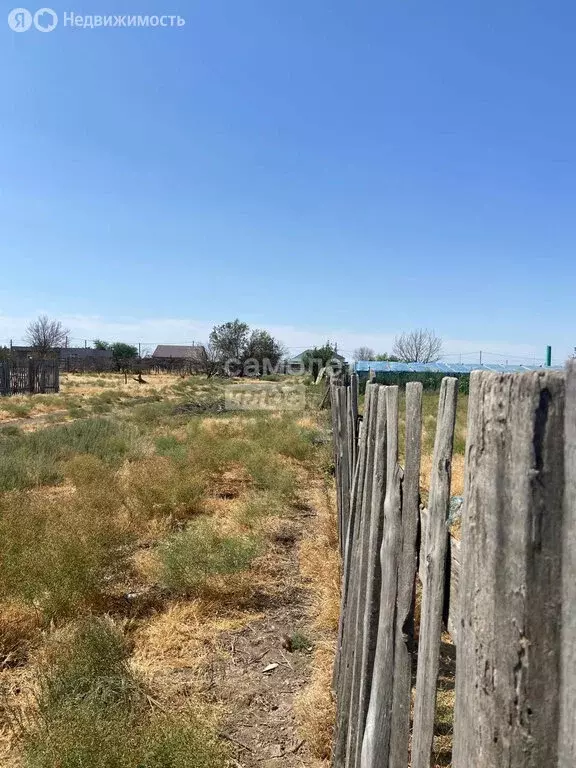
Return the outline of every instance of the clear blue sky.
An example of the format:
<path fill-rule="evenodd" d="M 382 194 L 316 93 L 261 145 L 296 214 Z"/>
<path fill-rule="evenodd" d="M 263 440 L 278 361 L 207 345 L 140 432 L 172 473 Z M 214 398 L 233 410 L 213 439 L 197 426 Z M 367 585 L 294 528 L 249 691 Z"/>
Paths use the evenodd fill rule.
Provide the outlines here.
<path fill-rule="evenodd" d="M 465 352 L 489 345 L 504 353 L 531 354 L 549 342 L 560 359 L 576 345 L 576 139 L 576 6 L 573 1 L 419 0 L 215 0 L 52 4 L 61 21 L 52 33 L 12 33 L 5 20 L 14 3 L 4 4 L 0 28 L 0 341 L 23 330 L 24 322 L 42 311 L 66 319 L 74 336 L 96 331 L 154 335 L 151 341 L 187 341 L 190 332 L 235 317 L 285 332 L 288 344 L 343 335 L 345 345 L 364 338 L 383 346 L 395 332 L 419 326 L 431 327 L 448 341 L 448 351 Z M 82 14 L 180 13 L 188 23 L 181 29 L 70 29 L 61 25 L 64 10 Z"/>

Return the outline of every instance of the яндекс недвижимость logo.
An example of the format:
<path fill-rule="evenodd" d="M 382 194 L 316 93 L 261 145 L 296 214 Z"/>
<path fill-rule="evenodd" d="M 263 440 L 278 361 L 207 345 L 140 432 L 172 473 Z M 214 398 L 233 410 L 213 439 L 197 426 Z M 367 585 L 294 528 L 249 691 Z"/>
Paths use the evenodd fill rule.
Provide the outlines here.
<path fill-rule="evenodd" d="M 8 24 L 11 29 L 16 32 L 27 32 L 33 25 L 39 32 L 50 32 L 54 30 L 58 24 L 58 17 L 55 11 L 50 8 L 41 8 L 34 13 L 24 8 L 14 8 L 8 15 Z"/>
<path fill-rule="evenodd" d="M 174 28 L 181 29 L 186 26 L 186 19 L 178 14 L 96 14 L 78 14 L 72 11 L 63 11 L 60 16 L 62 28 L 98 30 L 113 28 L 142 28 L 146 29 L 155 28 L 159 29 Z M 51 32 L 59 25 L 59 16 L 53 9 L 44 7 L 33 13 L 25 8 L 14 8 L 9 12 L 7 21 L 10 29 L 16 32 L 25 32 L 33 28 L 40 32 Z"/>

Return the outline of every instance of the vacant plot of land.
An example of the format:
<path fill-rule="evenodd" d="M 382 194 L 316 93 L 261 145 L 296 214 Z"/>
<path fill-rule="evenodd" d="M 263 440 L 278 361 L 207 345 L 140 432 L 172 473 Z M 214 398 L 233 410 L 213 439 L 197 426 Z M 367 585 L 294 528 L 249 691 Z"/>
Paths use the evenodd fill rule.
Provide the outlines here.
<path fill-rule="evenodd" d="M 35 768 L 217 768 L 221 766 L 313 766 L 329 757 L 333 707 L 329 690 L 338 605 L 338 567 L 334 511 L 325 424 L 315 407 L 304 413 L 235 413 L 223 410 L 223 384 L 165 376 L 163 389 L 155 381 L 125 385 L 122 376 L 74 377 L 54 401 L 22 400 L 29 416 L 67 402 L 64 424 L 35 423 L 33 429 L 22 429 L 30 417 L 0 425 L 0 758 L 4 766 Z"/>
<path fill-rule="evenodd" d="M 27 396 L 21 395 L 0 398 L 0 423 L 23 419 L 30 420 L 32 425 L 46 420 L 61 421 L 73 418 L 79 418 L 94 414 L 108 413 L 115 408 L 124 408 L 144 402 L 150 402 L 177 398 L 186 387 L 189 380 L 173 374 L 152 374 L 144 378 L 145 384 L 140 383 L 136 377 L 110 373 L 92 374 L 78 374 L 66 373 L 61 375 L 61 390 L 59 394 Z"/>
<path fill-rule="evenodd" d="M 68 377 L 60 396 L 2 399 L 20 402 L 28 414 L 0 422 L 0 761 L 10 768 L 131 768 L 320 767 L 329 761 L 334 714 L 330 689 L 339 604 L 339 565 L 326 415 L 318 411 L 319 393 L 309 386 L 306 412 L 233 412 L 224 410 L 226 385 L 199 378 L 151 377 L 143 385 L 119 375 Z M 449 765 L 453 698 L 453 648 L 445 637 L 434 764 Z M 439 396 L 424 395 L 422 496 L 426 499 Z M 467 398 L 460 397 L 452 493 L 461 494 Z"/>

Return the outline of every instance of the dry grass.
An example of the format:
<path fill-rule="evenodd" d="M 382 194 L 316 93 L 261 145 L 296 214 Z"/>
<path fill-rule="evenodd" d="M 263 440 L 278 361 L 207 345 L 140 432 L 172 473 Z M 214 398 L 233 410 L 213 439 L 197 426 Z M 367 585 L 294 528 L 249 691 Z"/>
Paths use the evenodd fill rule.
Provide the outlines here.
<path fill-rule="evenodd" d="M 452 460 L 452 469 L 451 496 L 457 495 L 462 496 L 464 491 L 464 455 L 460 454 L 454 454 Z M 429 491 L 432 466 L 432 454 L 427 454 L 422 456 L 421 465 L 421 491 L 424 503 L 427 503 L 428 495 Z"/>
<path fill-rule="evenodd" d="M 334 493 L 321 483 L 310 489 L 310 498 L 311 504 L 318 514 L 316 529 L 313 535 L 302 541 L 300 549 L 300 566 L 302 574 L 309 581 L 314 600 L 315 619 L 314 624 L 317 629 L 322 630 L 335 631 L 338 627 L 340 604 L 340 561 L 338 549 L 338 540 Z"/>
<path fill-rule="evenodd" d="M 137 382 L 130 374 L 126 383 L 124 374 L 118 373 L 82 374 L 64 373 L 61 377 L 61 393 L 66 394 L 72 394 L 79 397 L 88 396 L 100 393 L 105 389 L 112 388 L 122 393 L 130 395 L 136 394 L 140 395 L 148 389 L 152 388 L 162 393 L 166 392 L 182 381 L 180 376 L 173 374 L 151 374 L 144 377 L 148 384 L 144 385 Z"/>
<path fill-rule="evenodd" d="M 160 701 L 178 707 L 184 706 L 191 692 L 201 693 L 210 677 L 211 670 L 222 654 L 217 638 L 222 632 L 237 631 L 260 618 L 261 614 L 246 612 L 237 609 L 223 612 L 220 602 L 200 598 L 192 601 L 175 601 L 170 603 L 163 612 L 139 627 L 133 634 L 134 649 L 131 662 L 133 667 L 149 684 Z M 212 717 L 218 718 L 218 713 L 212 713 Z"/>
<path fill-rule="evenodd" d="M 340 606 L 340 566 L 334 488 L 324 479 L 309 483 L 306 500 L 316 513 L 314 529 L 301 543 L 299 553 L 300 571 L 308 583 L 313 599 L 312 628 L 319 637 L 313 656 L 311 681 L 295 701 L 295 711 L 301 733 L 314 757 L 324 766 L 330 760 L 335 718 L 335 703 L 332 691 L 332 680 Z"/>
<path fill-rule="evenodd" d="M 455 695 L 455 647 L 448 633 L 444 633 L 442 637 L 442 643 L 440 651 L 440 667 L 437 692 L 436 705 L 435 731 L 432 756 L 433 762 L 433 768 L 444 768 L 451 765 Z"/>
<path fill-rule="evenodd" d="M 11 667 L 23 663 L 27 658 L 29 649 L 39 640 L 42 622 L 39 612 L 32 606 L 14 600 L 0 603 L 0 668 Z"/>
<path fill-rule="evenodd" d="M 142 399 L 171 401 L 180 398 L 183 382 L 189 389 L 200 390 L 206 388 L 206 380 L 202 377 L 189 377 L 183 380 L 180 376 L 169 374 L 152 374 L 145 377 L 146 384 L 140 384 L 130 375 L 125 382 L 124 374 L 117 373 L 92 374 L 63 373 L 60 378 L 60 390 L 58 394 L 17 395 L 0 399 L 0 423 L 18 419 L 31 419 L 52 415 L 60 421 L 77 418 L 95 413 L 103 413 L 111 410 L 115 407 L 138 404 Z M 43 425 L 34 423 L 35 428 Z"/>
<path fill-rule="evenodd" d="M 299 724 L 300 733 L 307 743 L 313 756 L 324 764 L 330 759 L 336 710 L 335 703 L 331 690 L 335 649 L 333 642 L 324 642 L 317 645 L 313 656 L 311 681 L 297 699 L 295 703 L 295 711 Z"/>
<path fill-rule="evenodd" d="M 168 378 L 165 393 L 166 401 L 137 406 L 113 419 L 85 420 L 24 435 L 10 425 L 0 440 L 0 458 L 8 488 L 0 497 L 0 597 L 4 609 L 0 624 L 0 646 L 5 718 L 21 724 L 20 734 L 0 726 L 0 753 L 8 767 L 19 765 L 22 745 L 35 738 L 34 703 L 43 663 L 43 647 L 75 628 L 72 617 L 110 614 L 131 643 L 130 670 L 145 683 L 152 707 L 185 716 L 191 705 L 208 725 L 216 727 L 220 710 L 201 702 L 213 668 L 224 652 L 217 641 L 222 634 L 237 632 L 260 617 L 254 596 L 258 593 L 273 601 L 288 589 L 281 579 L 285 546 L 299 537 L 299 528 L 288 520 L 299 487 L 306 487 L 317 448 L 315 419 L 308 417 L 299 421 L 291 414 L 202 416 L 179 408 L 205 392 L 213 398 L 214 387 Z M 338 577 L 327 576 L 326 559 L 338 574 L 334 523 L 325 490 L 319 491 L 317 503 L 323 522 L 322 535 L 304 558 L 327 582 L 318 589 L 318 625 L 333 633 Z M 203 563 L 199 590 L 195 572 L 190 596 L 175 601 L 159 582 L 159 555 L 174 554 L 175 544 L 186 544 L 184 562 Z M 81 713 L 62 729 L 54 727 L 56 741 L 37 741 L 39 758 L 28 756 L 29 766 L 47 766 L 58 749 L 66 751 L 76 728 L 84 753 L 94 755 L 88 721 Z M 71 377 L 66 395 L 88 402 L 121 388 L 114 377 Z M 124 766 L 120 735 L 124 733 L 122 722 L 99 734 Z M 217 546 L 198 549 L 198 526 L 210 524 Z M 136 382 L 127 386 L 135 400 L 142 390 Z M 251 541 L 258 540 L 261 551 L 255 551 Z M 14 457 L 21 474 L 14 475 Z M 320 726 L 326 733 L 328 715 Z M 320 675 L 314 684 L 322 688 Z"/>

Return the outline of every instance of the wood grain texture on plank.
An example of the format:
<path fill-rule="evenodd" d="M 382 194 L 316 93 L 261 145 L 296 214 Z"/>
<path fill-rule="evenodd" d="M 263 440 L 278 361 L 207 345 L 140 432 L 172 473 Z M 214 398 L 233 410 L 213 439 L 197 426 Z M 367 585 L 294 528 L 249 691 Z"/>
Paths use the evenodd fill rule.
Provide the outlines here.
<path fill-rule="evenodd" d="M 445 583 L 445 566 L 448 538 L 447 520 L 449 511 L 452 459 L 458 385 L 457 378 L 443 378 L 441 386 L 430 485 L 428 522 L 425 540 L 423 568 L 424 574 L 418 657 L 412 750 L 412 768 L 429 768 L 433 741 L 442 621 Z"/>
<path fill-rule="evenodd" d="M 465 495 L 462 535 L 463 545 L 460 596 L 460 626 L 458 631 L 455 730 L 453 768 L 476 766 L 505 766 L 509 768 L 540 768 L 557 766 L 560 670 L 561 562 L 563 528 L 565 375 L 544 370 L 532 373 L 508 375 L 474 372 L 471 378 L 465 477 Z"/>

